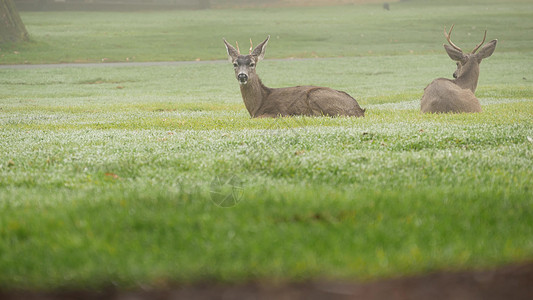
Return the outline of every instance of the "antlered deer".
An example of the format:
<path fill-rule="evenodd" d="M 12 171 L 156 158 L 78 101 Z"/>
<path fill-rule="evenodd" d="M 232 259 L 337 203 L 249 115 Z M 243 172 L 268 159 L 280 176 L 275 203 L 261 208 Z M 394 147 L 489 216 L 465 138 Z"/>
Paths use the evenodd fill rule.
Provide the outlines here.
<path fill-rule="evenodd" d="M 492 55 L 497 44 L 497 40 L 492 40 L 480 49 L 485 41 L 486 35 L 486 31 L 482 42 L 476 46 L 472 52 L 466 54 L 457 46 L 451 40 L 451 33 L 453 29 L 452 25 L 448 34 L 444 28 L 444 35 L 451 46 L 444 44 L 444 48 L 452 60 L 457 61 L 457 70 L 453 73 L 454 80 L 442 78 L 436 79 L 425 88 L 423 96 L 421 100 L 421 113 L 446 113 L 451 112 L 455 113 L 468 112 L 481 112 L 481 107 L 479 101 L 474 94 L 477 87 L 479 74 L 479 66 L 482 60 Z M 475 52 L 479 49 L 479 53 Z"/>
<path fill-rule="evenodd" d="M 249 55 L 241 55 L 237 44 L 237 50 L 224 39 L 223 40 L 226 47 L 230 62 L 232 62 L 235 70 L 235 74 L 239 84 L 244 103 L 251 117 L 272 117 L 297 115 L 316 116 L 350 116 L 363 117 L 365 110 L 360 107 L 356 100 L 346 93 L 328 88 L 324 87 L 308 86 L 300 86 L 284 88 L 271 88 L 264 86 L 255 71 L 257 63 L 264 58 L 266 46 L 269 40 L 269 36 L 252 51 L 253 46 L 251 46 Z"/>

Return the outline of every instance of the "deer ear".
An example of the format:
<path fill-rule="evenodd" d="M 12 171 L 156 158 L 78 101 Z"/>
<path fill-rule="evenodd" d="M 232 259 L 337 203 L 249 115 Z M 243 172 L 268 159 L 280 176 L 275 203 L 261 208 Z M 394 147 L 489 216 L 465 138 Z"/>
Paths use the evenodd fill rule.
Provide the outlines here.
<path fill-rule="evenodd" d="M 266 39 L 266 40 L 261 43 L 252 51 L 251 55 L 255 57 L 256 57 L 256 61 L 259 61 L 263 59 L 264 58 L 266 46 L 270 38 L 270 34 Z"/>
<path fill-rule="evenodd" d="M 476 55 L 477 55 L 480 60 L 488 57 L 492 55 L 495 50 L 496 44 L 497 44 L 497 40 L 492 40 L 492 41 L 483 46 Z"/>
<path fill-rule="evenodd" d="M 464 56 L 463 52 L 456 49 L 446 44 L 443 45 L 450 58 L 455 61 L 460 61 L 462 60 Z"/>
<path fill-rule="evenodd" d="M 229 61 L 233 63 L 238 57 L 239 54 L 237 50 L 232 46 L 224 39 L 223 39 L 228 55 L 228 57 Z"/>

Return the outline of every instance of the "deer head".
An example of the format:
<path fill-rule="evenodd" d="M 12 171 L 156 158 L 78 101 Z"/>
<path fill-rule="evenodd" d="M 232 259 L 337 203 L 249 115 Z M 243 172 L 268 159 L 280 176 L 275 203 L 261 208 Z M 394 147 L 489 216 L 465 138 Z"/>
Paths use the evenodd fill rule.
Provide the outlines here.
<path fill-rule="evenodd" d="M 475 46 L 475 48 L 469 53 L 465 53 L 451 41 L 451 35 L 454 25 L 452 25 L 449 32 L 446 32 L 446 28 L 444 28 L 444 34 L 447 40 L 450 45 L 443 45 L 450 58 L 457 62 L 457 68 L 452 76 L 458 80 L 462 79 L 466 81 L 471 81 L 475 79 L 475 83 L 473 83 L 473 92 L 477 84 L 477 80 L 479 75 L 479 65 L 483 59 L 492 55 L 495 49 L 498 40 L 493 40 L 480 49 L 485 41 L 487 32 L 486 30 L 482 42 Z"/>
<path fill-rule="evenodd" d="M 257 77 L 255 70 L 257 63 L 263 59 L 265 54 L 265 49 L 270 37 L 269 35 L 267 38 L 254 49 L 250 38 L 250 49 L 248 55 L 241 55 L 238 45 L 236 42 L 237 50 L 224 39 L 223 40 L 227 50 L 229 61 L 233 64 L 235 72 L 236 78 L 240 85 L 246 85 L 250 79 L 256 79 Z"/>

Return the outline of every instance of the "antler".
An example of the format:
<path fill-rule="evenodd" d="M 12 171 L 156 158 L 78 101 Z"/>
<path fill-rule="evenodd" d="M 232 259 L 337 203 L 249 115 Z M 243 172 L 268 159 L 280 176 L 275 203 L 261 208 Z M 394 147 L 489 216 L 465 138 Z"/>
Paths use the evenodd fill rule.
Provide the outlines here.
<path fill-rule="evenodd" d="M 238 54 L 240 55 L 241 54 L 240 51 L 239 46 L 237 41 L 236 40 L 236 45 Z"/>
<path fill-rule="evenodd" d="M 446 27 L 444 27 L 444 34 L 446 38 L 449 43 L 453 48 L 462 52 L 462 49 L 455 45 L 451 40 L 451 33 L 453 29 L 454 25 L 453 23 L 452 25 L 449 32 L 447 34 L 446 29 Z"/>
<path fill-rule="evenodd" d="M 253 45 L 251 37 L 250 40 L 250 45 L 249 54 L 252 54 L 253 49 Z"/>
<path fill-rule="evenodd" d="M 481 43 L 477 45 L 476 46 L 474 49 L 475 50 L 472 50 L 471 54 L 473 54 L 482 46 L 485 41 L 487 32 L 487 30 L 485 30 L 484 37 Z"/>

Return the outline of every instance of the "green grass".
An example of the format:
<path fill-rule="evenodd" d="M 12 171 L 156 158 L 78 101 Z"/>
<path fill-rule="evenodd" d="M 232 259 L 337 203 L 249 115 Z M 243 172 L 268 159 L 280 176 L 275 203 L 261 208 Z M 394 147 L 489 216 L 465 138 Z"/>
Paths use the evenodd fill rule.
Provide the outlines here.
<path fill-rule="evenodd" d="M 531 4 L 523 1 L 500 4 L 495 1 L 465 19 L 467 12 L 437 1 L 430 4 L 411 1 L 395 5 L 388 15 L 373 6 L 146 13 L 23 13 L 23 17 L 35 41 L 17 54 L 33 63 L 97 59 L 101 46 L 84 50 L 82 36 L 95 35 L 100 25 L 110 29 L 108 33 L 119 32 L 127 20 L 138 20 L 126 32 L 155 38 L 139 52 L 155 50 L 146 60 L 191 59 L 194 53 L 203 59 L 225 59 L 222 31 L 232 32 L 243 43 L 249 35 L 262 37 L 252 25 L 262 26 L 269 17 L 278 19 L 264 30 L 276 37 L 276 30 L 294 31 L 290 39 L 284 37 L 270 41 L 266 58 L 257 68 L 264 83 L 273 87 L 307 84 L 328 86 L 349 92 L 368 110 L 365 118 L 310 118 L 250 119 L 243 105 L 231 65 L 227 62 L 141 67 L 0 68 L 0 289 L 64 287 L 161 287 L 170 284 L 211 280 L 233 282 L 258 279 L 294 281 L 318 278 L 364 280 L 449 269 L 480 268 L 533 259 L 533 58 L 532 41 L 518 39 L 533 27 L 531 16 Z M 477 94 L 484 109 L 482 114 L 422 115 L 418 112 L 423 88 L 435 77 L 451 77 L 455 66 L 442 49 L 442 25 L 455 22 L 457 44 L 475 44 L 481 27 L 489 27 L 489 38 L 500 39 L 495 54 L 483 62 Z M 167 25 L 182 21 L 191 27 L 180 37 L 198 35 L 180 46 L 175 57 L 165 56 L 175 48 L 168 45 Z M 371 56 L 352 39 L 339 43 L 352 31 L 334 31 L 345 24 L 374 29 L 380 34 L 366 41 Z M 290 56 L 310 48 L 328 59 L 271 60 L 267 58 Z M 52 41 L 62 32 L 61 43 L 80 45 L 67 60 Z M 470 23 L 460 23 L 441 14 L 433 21 L 428 13 L 436 11 L 453 12 Z M 396 50 L 379 40 L 392 35 L 405 39 Z M 283 24 L 303 19 L 306 14 L 320 20 L 291 28 Z M 123 34 L 125 48 L 137 48 L 138 40 Z M 237 15 L 258 24 L 238 26 Z M 70 31 L 53 29 L 58 24 L 71 24 Z M 464 31 L 475 23 L 472 42 Z M 142 30 L 145 20 L 158 20 Z M 10 54 L 3 57 L 8 62 L 18 61 Z M 410 46 L 425 53 L 408 53 Z M 332 42 L 321 41 L 327 31 Z M 478 8 L 478 4 L 462 4 L 468 8 Z M 505 27 L 486 20 L 509 23 Z M 235 195 L 222 203 L 224 195 Z"/>

